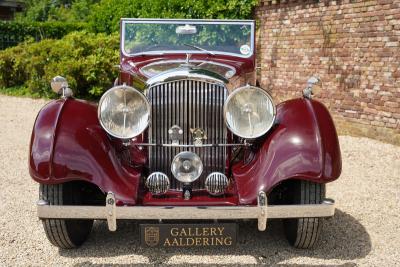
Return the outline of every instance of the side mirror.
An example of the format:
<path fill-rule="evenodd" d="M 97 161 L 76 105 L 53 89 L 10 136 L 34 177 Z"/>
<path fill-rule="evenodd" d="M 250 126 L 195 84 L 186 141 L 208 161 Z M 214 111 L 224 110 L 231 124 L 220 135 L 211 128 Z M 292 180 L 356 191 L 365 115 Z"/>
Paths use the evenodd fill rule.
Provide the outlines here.
<path fill-rule="evenodd" d="M 303 96 L 306 98 L 311 99 L 314 93 L 313 92 L 313 87 L 316 85 L 321 83 L 321 81 L 319 77 L 313 76 L 309 78 L 307 82 L 307 86 L 303 91 Z"/>
<path fill-rule="evenodd" d="M 66 79 L 64 77 L 60 76 L 55 76 L 51 81 L 51 87 L 53 91 L 54 92 L 58 94 L 62 94 L 62 97 L 68 97 L 72 96 L 72 90 L 68 87 L 68 83 Z"/>

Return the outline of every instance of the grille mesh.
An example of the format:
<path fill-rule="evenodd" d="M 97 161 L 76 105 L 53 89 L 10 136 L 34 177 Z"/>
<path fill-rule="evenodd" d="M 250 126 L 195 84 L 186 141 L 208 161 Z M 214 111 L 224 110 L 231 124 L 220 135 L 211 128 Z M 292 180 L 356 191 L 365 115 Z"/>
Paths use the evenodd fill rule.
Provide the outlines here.
<path fill-rule="evenodd" d="M 209 144 L 226 144 L 227 131 L 223 117 L 223 107 L 227 94 L 227 90 L 224 85 L 195 80 L 179 80 L 151 86 L 148 91 L 148 97 L 151 103 L 152 117 L 151 123 L 149 129 L 149 140 L 151 143 L 166 144 L 172 143 L 169 139 L 168 131 L 172 126 L 177 125 L 183 129 L 183 139 L 179 144 L 193 144 L 193 140 L 190 132 L 190 128 L 200 128 L 204 130 L 208 138 L 202 142 Z M 150 172 L 158 171 L 163 172 L 171 179 L 171 189 L 182 190 L 182 184 L 174 178 L 170 170 L 171 162 L 175 155 L 182 151 L 191 151 L 196 153 L 202 160 L 204 167 L 203 173 L 197 181 L 193 183 L 193 189 L 200 189 L 204 188 L 204 182 L 207 175 L 213 172 L 225 172 L 226 158 L 226 147 L 184 148 L 174 148 L 155 146 L 149 148 L 149 152 Z"/>

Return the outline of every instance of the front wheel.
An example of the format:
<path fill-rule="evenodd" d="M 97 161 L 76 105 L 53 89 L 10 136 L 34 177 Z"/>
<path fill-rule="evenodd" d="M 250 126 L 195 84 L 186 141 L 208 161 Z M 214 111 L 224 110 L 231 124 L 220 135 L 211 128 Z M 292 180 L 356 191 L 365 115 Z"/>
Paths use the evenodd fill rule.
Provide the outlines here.
<path fill-rule="evenodd" d="M 43 219 L 42 221 L 45 232 L 48 239 L 52 244 L 60 248 L 69 249 L 78 247 L 86 241 L 91 231 L 93 224 L 93 220 L 81 219 Z M 70 184 L 47 185 L 41 184 L 39 189 L 40 195 L 40 199 L 47 201 L 51 205 L 77 205 L 82 204 L 82 194 L 80 188 L 74 184 Z"/>
<path fill-rule="evenodd" d="M 286 219 L 283 221 L 285 234 L 290 244 L 297 248 L 306 249 L 314 247 L 318 240 L 323 226 L 323 222 L 324 218 L 298 218 L 294 219 Z M 290 188 L 291 197 L 288 204 L 320 204 L 325 197 L 325 184 L 315 183 L 307 181 L 300 180 L 293 183 Z"/>

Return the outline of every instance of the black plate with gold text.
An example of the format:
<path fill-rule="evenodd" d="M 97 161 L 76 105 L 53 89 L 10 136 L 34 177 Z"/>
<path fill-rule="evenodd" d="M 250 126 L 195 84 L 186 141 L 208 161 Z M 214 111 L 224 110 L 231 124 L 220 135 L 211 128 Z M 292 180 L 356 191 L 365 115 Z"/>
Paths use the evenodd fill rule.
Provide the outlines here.
<path fill-rule="evenodd" d="M 140 224 L 140 235 L 141 245 L 147 247 L 227 247 L 236 245 L 238 228 L 236 223 L 216 223 L 214 224 Z"/>

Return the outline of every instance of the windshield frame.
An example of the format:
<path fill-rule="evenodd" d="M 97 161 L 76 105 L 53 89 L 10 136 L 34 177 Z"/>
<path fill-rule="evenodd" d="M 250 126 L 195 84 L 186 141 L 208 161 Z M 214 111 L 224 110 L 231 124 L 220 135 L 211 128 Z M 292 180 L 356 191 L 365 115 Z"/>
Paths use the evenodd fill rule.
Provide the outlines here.
<path fill-rule="evenodd" d="M 146 55 L 152 55 L 185 54 L 209 54 L 209 52 L 198 50 L 162 50 L 148 51 L 137 53 L 129 54 L 125 49 L 125 28 L 126 24 L 180 24 L 184 23 L 193 24 L 209 24 L 216 25 L 214 24 L 229 25 L 249 25 L 251 28 L 250 44 L 251 52 L 247 55 L 241 55 L 237 53 L 232 53 L 212 50 L 208 50 L 216 55 L 223 55 L 236 57 L 243 58 L 250 58 L 254 56 L 255 42 L 255 20 L 231 20 L 209 19 L 141 19 L 121 18 L 121 40 L 120 38 L 121 45 L 121 51 L 124 56 L 128 57 L 132 57 Z"/>

